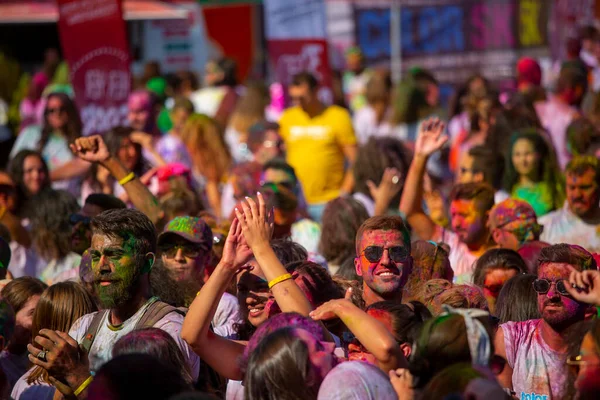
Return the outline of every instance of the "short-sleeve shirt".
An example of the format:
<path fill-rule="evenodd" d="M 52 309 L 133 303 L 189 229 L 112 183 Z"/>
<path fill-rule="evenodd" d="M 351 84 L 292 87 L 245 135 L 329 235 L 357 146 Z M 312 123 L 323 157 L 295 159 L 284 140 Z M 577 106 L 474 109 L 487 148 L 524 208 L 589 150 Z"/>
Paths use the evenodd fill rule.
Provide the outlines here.
<path fill-rule="evenodd" d="M 112 358 L 112 351 L 115 344 L 119 339 L 134 330 L 136 325 L 143 315 L 145 311 L 151 303 L 149 300 L 145 305 L 140 308 L 134 315 L 125 321 L 118 327 L 111 325 L 108 319 L 110 313 L 106 313 L 101 323 L 88 355 L 90 364 L 90 370 L 94 373 L 105 363 Z M 198 377 L 200 362 L 199 358 L 181 337 L 180 333 L 184 317 L 180 314 L 176 312 L 171 312 L 156 323 L 153 327 L 158 328 L 168 333 L 175 341 L 182 352 L 185 359 L 190 369 L 191 377 Z M 76 320 L 68 334 L 79 343 L 82 343 L 85 335 L 96 313 L 90 313 Z"/>
<path fill-rule="evenodd" d="M 449 258 L 450 264 L 454 272 L 454 282 L 460 284 L 472 283 L 472 276 L 478 257 L 472 254 L 465 243 L 461 242 L 457 234 L 451 231 L 438 227 L 437 227 L 434 235 L 433 240 L 439 243 L 445 243 L 450 246 Z"/>
<path fill-rule="evenodd" d="M 563 399 L 566 391 L 568 374 L 566 363 L 567 354 L 555 351 L 544 342 L 539 327 L 542 320 L 538 319 L 519 322 L 508 322 L 500 326 L 503 330 L 507 361 L 513 370 L 512 382 L 516 397 L 522 399 L 526 398 L 544 400 Z"/>
<path fill-rule="evenodd" d="M 539 223 L 544 226 L 540 239 L 551 244 L 568 243 L 575 243 L 580 245 L 592 253 L 600 253 L 600 225 L 587 224 L 576 215 L 570 211 L 568 203 L 565 202 L 564 207 L 548 214 L 539 219 Z"/>
<path fill-rule="evenodd" d="M 285 111 L 280 120 L 280 134 L 286 146 L 288 163 L 293 167 L 302 185 L 308 205 L 325 203 L 339 196 L 344 177 L 345 159 L 342 147 L 357 144 L 350 115 L 345 109 L 337 106 L 330 106 L 320 114 L 312 118 L 303 110 L 299 107 L 293 107 Z"/>

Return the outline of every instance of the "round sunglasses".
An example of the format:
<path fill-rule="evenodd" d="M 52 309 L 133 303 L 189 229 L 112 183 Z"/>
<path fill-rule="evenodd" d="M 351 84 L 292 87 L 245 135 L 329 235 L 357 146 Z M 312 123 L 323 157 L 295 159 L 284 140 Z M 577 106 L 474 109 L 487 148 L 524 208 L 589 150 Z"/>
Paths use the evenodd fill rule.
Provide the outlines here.
<path fill-rule="evenodd" d="M 560 294 L 568 297 L 569 293 L 566 289 L 566 281 L 562 279 L 553 282 L 546 279 L 536 279 L 533 283 L 533 287 L 535 291 L 539 294 L 545 294 L 551 289 L 552 285 L 555 285 L 556 291 Z"/>

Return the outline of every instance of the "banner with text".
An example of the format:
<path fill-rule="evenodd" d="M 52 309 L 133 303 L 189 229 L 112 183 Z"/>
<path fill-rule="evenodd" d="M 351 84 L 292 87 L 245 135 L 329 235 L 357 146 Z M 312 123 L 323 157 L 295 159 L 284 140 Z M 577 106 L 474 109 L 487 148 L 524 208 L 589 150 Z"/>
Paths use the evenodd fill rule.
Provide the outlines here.
<path fill-rule="evenodd" d="M 125 25 L 122 14 L 122 5 L 120 0 L 58 0 L 59 14 L 59 31 L 62 49 L 70 69 L 71 80 L 75 94 L 75 100 L 79 108 L 84 126 L 84 135 L 103 132 L 115 126 L 127 124 L 127 98 L 131 88 L 130 58 Z"/>
<path fill-rule="evenodd" d="M 326 36 L 326 20 L 324 0 L 305 0 L 301 2 L 291 2 L 287 0 L 264 0 L 265 29 L 267 41 L 269 63 L 277 81 L 288 86 L 294 74 L 305 71 L 312 72 L 320 83 L 319 96 L 322 101 L 328 104 L 332 103 L 332 76 L 329 63 L 328 46 Z"/>
<path fill-rule="evenodd" d="M 548 11 L 551 5 L 551 0 L 474 0 L 470 1 L 448 0 L 439 0 L 431 5 L 403 5 L 400 11 L 402 68 L 406 70 L 416 66 L 431 70 L 441 82 L 455 84 L 463 82 L 474 73 L 480 73 L 497 82 L 511 82 L 514 77 L 516 62 L 521 54 L 520 50 L 527 50 L 522 53 L 534 58 L 548 56 Z M 356 44 L 360 46 L 369 65 L 388 64 L 391 57 L 390 24 L 390 8 L 354 5 L 354 20 Z"/>

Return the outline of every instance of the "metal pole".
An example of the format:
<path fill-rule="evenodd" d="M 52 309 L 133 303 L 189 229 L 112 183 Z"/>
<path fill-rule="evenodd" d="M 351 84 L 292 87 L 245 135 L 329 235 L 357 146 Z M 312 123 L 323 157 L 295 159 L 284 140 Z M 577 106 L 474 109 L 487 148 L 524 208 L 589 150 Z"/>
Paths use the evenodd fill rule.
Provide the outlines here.
<path fill-rule="evenodd" d="M 401 11 L 400 0 L 392 0 L 390 12 L 390 35 L 391 57 L 391 69 L 392 79 L 394 83 L 398 83 L 402 77 L 402 68 L 401 33 Z"/>

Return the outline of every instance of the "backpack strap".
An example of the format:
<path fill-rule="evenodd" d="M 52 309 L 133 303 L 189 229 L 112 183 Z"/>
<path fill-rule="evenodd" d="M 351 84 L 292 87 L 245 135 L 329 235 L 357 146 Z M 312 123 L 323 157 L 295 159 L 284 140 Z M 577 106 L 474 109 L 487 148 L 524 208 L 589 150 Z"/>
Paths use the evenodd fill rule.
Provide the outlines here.
<path fill-rule="evenodd" d="M 96 313 L 92 319 L 91 323 L 88 328 L 80 345 L 81 348 L 88 354 L 90 350 L 97 333 L 104 318 L 110 310 L 104 310 Z"/>
<path fill-rule="evenodd" d="M 134 328 L 136 329 L 152 327 L 159 321 L 167 315 L 172 312 L 176 312 L 185 317 L 187 312 L 187 308 L 177 308 L 172 306 L 157 299 L 157 300 L 151 303 L 146 310 Z"/>

